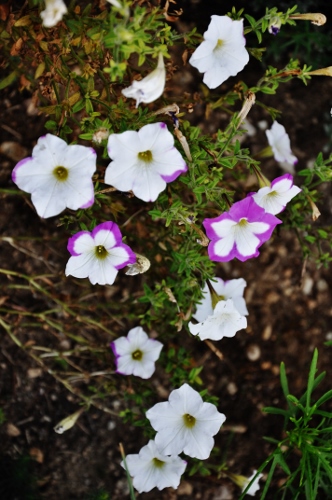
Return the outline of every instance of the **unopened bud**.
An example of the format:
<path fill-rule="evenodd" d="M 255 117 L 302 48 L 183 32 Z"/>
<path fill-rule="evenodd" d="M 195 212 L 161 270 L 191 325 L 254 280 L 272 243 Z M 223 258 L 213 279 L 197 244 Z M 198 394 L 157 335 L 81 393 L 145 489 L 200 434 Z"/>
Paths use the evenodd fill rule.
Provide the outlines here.
<path fill-rule="evenodd" d="M 277 16 L 273 16 L 270 20 L 268 28 L 269 33 L 275 35 L 276 35 L 279 33 L 281 25 L 282 24 L 281 19 Z"/>
<path fill-rule="evenodd" d="M 85 410 L 85 408 L 82 408 L 77 411 L 76 412 L 60 421 L 54 428 L 54 431 L 58 433 L 58 434 L 62 434 L 74 426 L 79 417 Z"/>
<path fill-rule="evenodd" d="M 327 19 L 325 15 L 320 13 L 308 13 L 304 14 L 296 14 L 289 16 L 290 19 L 299 20 L 307 20 L 311 21 L 313 25 L 321 26 L 325 24 L 327 20 Z"/>
<path fill-rule="evenodd" d="M 332 66 L 324 68 L 307 72 L 305 73 L 309 75 L 324 76 L 332 76 Z"/>

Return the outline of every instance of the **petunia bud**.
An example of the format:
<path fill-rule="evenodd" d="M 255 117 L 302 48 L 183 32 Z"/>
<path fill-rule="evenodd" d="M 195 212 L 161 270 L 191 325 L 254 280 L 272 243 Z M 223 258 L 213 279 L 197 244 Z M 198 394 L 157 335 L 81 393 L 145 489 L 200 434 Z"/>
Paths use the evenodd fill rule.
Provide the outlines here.
<path fill-rule="evenodd" d="M 279 33 L 280 29 L 282 23 L 280 18 L 277 16 L 275 16 L 271 18 L 269 23 L 268 30 L 270 34 L 276 35 Z"/>
<path fill-rule="evenodd" d="M 322 76 L 332 76 L 332 66 L 324 68 L 307 72 L 306 73 L 307 75 Z"/>
<path fill-rule="evenodd" d="M 325 15 L 320 13 L 306 13 L 304 14 L 296 14 L 289 16 L 290 19 L 299 20 L 308 20 L 312 22 L 312 24 L 314 24 L 318 26 L 322 26 L 326 23 L 327 19 Z"/>
<path fill-rule="evenodd" d="M 69 416 L 60 421 L 54 428 L 54 431 L 58 433 L 58 434 L 62 434 L 66 431 L 73 427 L 81 414 L 85 411 L 85 408 L 82 408 L 77 411 Z"/>
<path fill-rule="evenodd" d="M 141 102 L 146 103 L 150 103 L 154 101 L 159 98 L 162 94 L 164 90 L 166 79 L 166 72 L 163 57 L 160 52 L 158 58 L 158 63 L 156 69 L 140 81 L 134 80 L 131 86 L 122 90 L 122 94 L 126 97 L 136 99 L 136 108 Z"/>

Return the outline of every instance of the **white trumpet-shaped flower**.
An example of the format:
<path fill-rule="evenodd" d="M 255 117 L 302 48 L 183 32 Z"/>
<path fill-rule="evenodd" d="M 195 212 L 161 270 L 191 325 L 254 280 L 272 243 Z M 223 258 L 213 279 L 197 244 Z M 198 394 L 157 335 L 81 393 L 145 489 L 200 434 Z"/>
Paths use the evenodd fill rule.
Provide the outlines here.
<path fill-rule="evenodd" d="M 161 490 L 167 487 L 171 487 L 176 489 L 179 485 L 181 476 L 184 473 L 187 463 L 178 456 L 167 456 L 160 452 L 153 440 L 150 440 L 149 443 L 140 450 L 139 454 L 131 454 L 126 456 L 126 463 L 128 471 L 133 479 L 133 485 L 139 493 L 151 491 L 155 487 Z M 123 461 L 120 465 L 125 468 Z"/>
<path fill-rule="evenodd" d="M 65 3 L 61 0 L 45 0 L 45 9 L 40 14 L 43 21 L 43 25 L 48 28 L 53 27 L 62 19 L 63 15 L 67 13 L 67 8 Z"/>
<path fill-rule="evenodd" d="M 21 189 L 31 194 L 31 200 L 34 205 L 39 216 L 46 218 L 54 216 L 63 211 L 66 207 L 75 210 L 79 208 L 89 208 L 94 202 L 94 189 L 92 177 L 96 169 L 96 152 L 92 148 L 80 145 L 72 145 L 68 146 L 66 142 L 60 138 L 51 134 L 47 134 L 38 139 L 37 145 L 33 148 L 32 157 L 22 159 L 15 167 L 12 173 L 12 180 Z"/>
<path fill-rule="evenodd" d="M 180 388 L 172 391 L 167 402 L 158 403 L 146 412 L 146 416 L 150 420 L 152 427 L 157 431 L 155 442 L 160 452 L 166 455 L 176 455 L 182 452 L 192 457 L 203 459 L 208 458 L 214 445 L 214 440 L 212 436 L 218 433 L 219 429 L 226 419 L 225 415 L 219 412 L 213 404 L 204 402 L 199 393 L 193 389 L 187 384 L 183 384 Z"/>
<path fill-rule="evenodd" d="M 225 300 L 232 299 L 235 307 L 241 315 L 248 315 L 248 312 L 245 300 L 243 296 L 245 288 L 247 284 L 245 280 L 241 278 L 225 281 L 220 278 L 216 277 L 209 282 L 219 300 Z M 206 320 L 208 316 L 213 315 L 214 305 L 214 299 L 213 298 L 207 282 L 202 290 L 203 296 L 196 308 L 196 312 L 192 315 L 198 322 L 202 322 Z"/>
<path fill-rule="evenodd" d="M 164 90 L 166 79 L 166 72 L 163 57 L 161 53 L 159 53 L 157 67 L 148 75 L 140 81 L 134 80 L 130 86 L 122 90 L 123 95 L 128 98 L 132 98 L 136 100 L 136 107 L 138 107 L 141 102 L 146 103 L 150 103 L 154 101 L 159 98 L 162 94 Z"/>
<path fill-rule="evenodd" d="M 110 134 L 108 141 L 108 154 L 113 161 L 107 167 L 105 173 L 105 183 L 113 186 L 120 191 L 127 191 L 132 190 L 137 197 L 144 201 L 155 201 L 160 193 L 166 188 L 166 184 L 173 181 L 182 173 L 187 172 L 187 166 L 180 153 L 174 146 L 174 137 L 168 130 L 165 123 L 154 123 L 143 126 L 139 131 L 126 131 L 120 134 Z"/>
<path fill-rule="evenodd" d="M 233 337 L 240 330 L 247 327 L 247 319 L 239 313 L 234 304 L 232 299 L 219 301 L 215 307 L 212 314 L 208 316 L 205 320 L 197 324 L 189 323 L 188 326 L 191 333 L 199 336 L 201 340 L 211 339 L 212 340 L 220 340 L 224 337 Z"/>
<path fill-rule="evenodd" d="M 234 21 L 229 16 L 223 16 L 213 15 L 207 31 L 203 34 L 204 40 L 194 52 L 189 61 L 190 64 L 195 67 L 202 73 L 204 73 L 203 81 L 209 88 L 213 89 L 219 86 L 231 76 L 234 76 L 240 72 L 249 61 L 249 55 L 245 47 L 246 41 L 243 35 L 243 20 Z"/>
<path fill-rule="evenodd" d="M 127 337 L 120 337 L 111 343 L 111 347 L 116 357 L 117 374 L 118 373 L 125 375 L 132 375 L 147 379 L 151 377 L 155 370 L 155 362 L 159 357 L 163 344 L 155 339 L 150 339 L 141 327 L 135 327 L 129 331 Z"/>
<path fill-rule="evenodd" d="M 267 139 L 272 150 L 275 160 L 279 162 L 285 162 L 292 165 L 296 164 L 298 160 L 292 153 L 290 145 L 290 139 L 285 129 L 286 128 L 275 120 L 270 130 L 266 130 Z"/>

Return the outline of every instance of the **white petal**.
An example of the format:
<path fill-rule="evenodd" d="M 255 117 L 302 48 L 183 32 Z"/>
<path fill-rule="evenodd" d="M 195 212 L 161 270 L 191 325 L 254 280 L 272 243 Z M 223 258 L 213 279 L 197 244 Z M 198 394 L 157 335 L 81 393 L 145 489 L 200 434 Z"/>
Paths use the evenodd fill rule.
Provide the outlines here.
<path fill-rule="evenodd" d="M 232 233 L 221 239 L 214 242 L 214 246 L 213 246 L 215 254 L 216 254 L 221 257 L 224 257 L 228 255 L 231 251 L 234 246 L 235 240 L 234 236 Z"/>
<path fill-rule="evenodd" d="M 251 230 L 247 227 L 243 228 L 238 227 L 235 238 L 236 242 L 236 246 L 239 253 L 243 256 L 249 256 L 255 254 L 260 241 Z M 261 232 L 264 232 L 268 229 L 264 229 L 266 230 Z"/>

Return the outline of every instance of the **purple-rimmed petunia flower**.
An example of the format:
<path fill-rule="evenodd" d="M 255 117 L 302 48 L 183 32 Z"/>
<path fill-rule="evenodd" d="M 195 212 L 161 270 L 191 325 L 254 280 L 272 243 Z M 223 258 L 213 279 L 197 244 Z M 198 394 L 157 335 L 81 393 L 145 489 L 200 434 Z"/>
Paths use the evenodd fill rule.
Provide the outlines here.
<path fill-rule="evenodd" d="M 222 339 L 224 337 L 234 337 L 237 331 L 247 327 L 247 319 L 242 315 L 239 312 L 236 308 L 232 299 L 220 300 L 216 305 L 211 315 L 209 315 L 202 321 L 196 324 L 189 322 L 188 326 L 191 333 L 199 336 L 202 341 L 208 339 L 217 341 Z"/>
<path fill-rule="evenodd" d="M 286 128 L 275 120 L 270 130 L 266 130 L 267 139 L 272 150 L 275 160 L 279 162 L 285 162 L 289 164 L 294 165 L 299 161 L 292 153 L 290 145 L 290 139 L 285 129 Z"/>
<path fill-rule="evenodd" d="M 234 76 L 240 72 L 249 61 L 249 55 L 245 47 L 246 41 L 243 35 L 243 20 L 233 20 L 227 16 L 212 15 L 210 24 L 203 36 L 204 40 L 194 52 L 189 61 L 190 64 L 195 67 L 202 73 L 204 73 L 203 81 L 209 88 L 213 89 L 219 86 L 231 76 Z"/>
<path fill-rule="evenodd" d="M 301 192 L 301 189 L 293 184 L 293 176 L 290 174 L 286 174 L 273 180 L 270 187 L 263 187 L 256 193 L 251 194 L 256 203 L 269 213 L 275 215 L 283 211 L 289 201 L 299 193 Z"/>
<path fill-rule="evenodd" d="M 39 138 L 37 144 L 33 149 L 32 156 L 21 160 L 15 167 L 12 173 L 12 180 L 21 189 L 31 194 L 31 200 L 34 205 L 39 216 L 46 218 L 57 215 L 67 207 L 74 210 L 81 208 L 87 208 L 94 203 L 94 190 L 92 177 L 96 169 L 96 153 L 92 148 L 79 145 L 72 145 L 68 146 L 66 142 L 51 133 Z"/>
<path fill-rule="evenodd" d="M 245 300 L 243 296 L 245 288 L 247 284 L 243 278 L 234 279 L 225 281 L 218 277 L 214 277 L 210 282 L 210 287 L 206 282 L 202 290 L 203 295 L 196 307 L 196 312 L 192 315 L 198 322 L 202 322 L 206 320 L 208 316 L 211 316 L 217 303 L 221 300 L 225 300 L 232 299 L 235 307 L 241 315 L 247 315 L 249 314 L 247 309 Z M 212 296 L 210 288 L 213 288 L 214 295 Z"/>
<path fill-rule="evenodd" d="M 135 262 L 136 258 L 135 254 L 127 245 L 122 242 L 122 236 L 118 226 L 113 222 L 109 221 L 96 226 L 91 233 L 88 231 L 81 231 L 72 236 L 68 242 L 67 248 L 71 255 L 66 267 L 65 274 L 73 276 L 77 278 L 84 278 L 88 277 L 92 284 L 109 285 L 113 284 L 119 269 Z"/>
<path fill-rule="evenodd" d="M 136 109 L 141 102 L 146 103 L 150 103 L 154 101 L 159 98 L 162 94 L 164 90 L 166 79 L 166 72 L 163 57 L 161 53 L 159 53 L 157 67 L 149 74 L 141 80 L 134 80 L 130 86 L 122 90 L 122 94 L 128 98 L 132 98 L 136 100 Z"/>
<path fill-rule="evenodd" d="M 155 201 L 160 193 L 166 188 L 166 183 L 172 182 L 182 173 L 187 172 L 187 166 L 180 153 L 174 146 L 174 139 L 172 134 L 168 131 L 165 123 L 156 123 L 143 126 L 138 132 L 132 131 L 126 131 L 120 134 L 111 134 L 108 140 L 108 153 L 112 161 L 106 169 L 105 176 L 105 183 L 113 186 L 120 191 L 127 191 L 132 190 L 135 195 L 144 201 Z"/>
<path fill-rule="evenodd" d="M 218 218 L 206 219 L 203 222 L 208 237 L 212 240 L 209 245 L 208 250 L 209 256 L 212 261 L 225 262 L 237 258 L 242 261 L 259 255 L 258 249 L 263 243 L 269 239 L 276 225 L 282 222 L 273 215 L 265 212 L 265 210 L 257 205 L 252 197 L 248 197 L 238 202 L 234 203 L 230 210 L 221 214 Z"/>
<path fill-rule="evenodd" d="M 166 456 L 159 451 L 154 441 L 150 439 L 149 443 L 140 450 L 139 454 L 131 454 L 126 456 L 126 463 L 129 473 L 133 479 L 133 485 L 139 493 L 151 491 L 155 487 L 161 490 L 167 487 L 171 487 L 176 489 L 179 485 L 181 476 L 185 471 L 187 463 L 178 456 Z M 121 466 L 125 468 L 124 462 L 121 462 Z"/>
<path fill-rule="evenodd" d="M 121 337 L 117 339 L 110 344 L 116 358 L 117 373 L 125 375 L 132 375 L 147 379 L 151 377 L 155 370 L 155 362 L 159 357 L 163 344 L 157 340 L 151 339 L 148 336 L 141 327 L 135 327 L 129 331 L 127 337 Z"/>
<path fill-rule="evenodd" d="M 214 445 L 214 440 L 212 436 L 218 433 L 219 429 L 226 419 L 225 415 L 219 412 L 213 404 L 204 402 L 199 393 L 193 389 L 187 384 L 183 384 L 180 388 L 172 391 L 167 402 L 158 403 L 146 412 L 146 416 L 150 421 L 152 426 L 157 432 L 155 438 L 155 442 L 160 452 L 166 455 L 176 455 L 182 452 L 192 457 L 203 459 L 208 458 Z"/>

